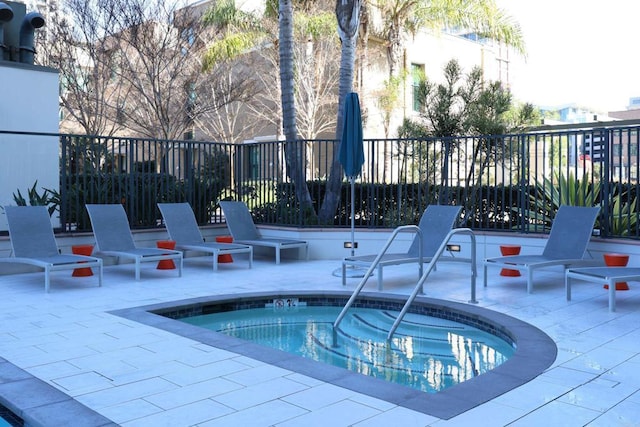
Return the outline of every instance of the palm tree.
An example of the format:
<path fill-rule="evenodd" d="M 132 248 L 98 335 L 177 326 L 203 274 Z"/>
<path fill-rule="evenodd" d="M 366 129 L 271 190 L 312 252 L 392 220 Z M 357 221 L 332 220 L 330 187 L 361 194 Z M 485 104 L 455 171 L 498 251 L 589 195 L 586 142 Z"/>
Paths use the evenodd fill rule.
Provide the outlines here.
<path fill-rule="evenodd" d="M 381 35 L 387 42 L 387 53 L 390 77 L 397 76 L 403 66 L 402 61 L 406 36 L 415 34 L 422 29 L 429 28 L 438 30 L 444 27 L 455 27 L 467 29 L 476 32 L 480 35 L 505 44 L 514 48 L 520 53 L 524 53 L 524 43 L 520 27 L 496 5 L 494 0 L 368 0 L 371 5 L 379 10 L 383 20 Z"/>
<path fill-rule="evenodd" d="M 285 139 L 285 158 L 287 166 L 287 172 L 294 184 L 297 199 L 302 213 L 305 218 L 308 216 L 315 217 L 315 213 L 305 177 L 306 155 L 306 145 L 298 139 L 296 120 L 295 95 L 294 88 L 294 68 L 293 47 L 294 43 L 293 18 L 293 6 L 291 0 L 279 0 L 279 39 L 280 79 L 283 128 Z"/>
<path fill-rule="evenodd" d="M 220 33 L 214 42 L 210 43 L 203 58 L 203 71 L 208 71 L 218 62 L 234 59 L 243 54 L 261 42 L 265 34 L 260 22 L 253 14 L 245 12 L 236 7 L 234 0 L 223 0 L 215 3 L 206 11 L 202 18 L 203 22 L 206 26 L 215 28 Z"/>
<path fill-rule="evenodd" d="M 336 0 L 336 15 L 338 23 L 338 31 L 341 41 L 341 57 L 339 87 L 339 102 L 336 131 L 336 140 L 340 140 L 344 123 L 344 101 L 348 93 L 352 91 L 355 72 L 355 62 L 358 30 L 360 23 L 360 16 L 361 0 Z M 334 150 L 334 154 L 324 199 L 318 216 L 321 223 L 329 223 L 336 211 L 340 195 L 340 190 L 342 178 L 342 170 L 338 156 L 339 150 Z"/>

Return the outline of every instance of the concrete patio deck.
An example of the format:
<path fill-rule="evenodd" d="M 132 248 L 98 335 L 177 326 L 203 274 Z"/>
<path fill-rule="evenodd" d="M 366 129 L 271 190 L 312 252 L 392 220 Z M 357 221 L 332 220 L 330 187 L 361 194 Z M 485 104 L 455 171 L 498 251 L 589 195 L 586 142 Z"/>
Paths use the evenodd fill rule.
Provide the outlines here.
<path fill-rule="evenodd" d="M 565 299 L 562 269 L 550 269 L 535 276 L 535 293 L 527 295 L 524 277 L 503 277 L 490 268 L 489 286 L 484 290 L 478 277 L 478 305 L 531 323 L 552 337 L 558 348 L 557 360 L 546 372 L 526 384 L 446 421 L 271 365 L 111 314 L 110 311 L 210 295 L 261 291 L 342 290 L 341 279 L 331 274 L 340 265 L 339 260 L 289 261 L 277 266 L 270 260 L 256 260 L 252 270 L 243 262 L 223 265 L 217 273 L 212 272 L 210 259 L 186 258 L 183 278 L 177 278 L 174 272 L 143 266 L 141 282 L 133 281 L 133 265 L 106 266 L 103 288 L 97 287 L 96 277 L 72 278 L 67 271 L 53 273 L 51 293 L 44 293 L 42 272 L 0 276 L 0 359 L 0 399 L 10 399 L 13 407 L 33 425 L 214 426 L 449 426 L 552 425 L 633 426 L 640 422 L 640 283 L 630 283 L 631 291 L 619 292 L 616 313 L 608 313 L 607 292 L 598 285 L 575 281 L 571 303 Z M 469 273 L 455 264 L 442 264 L 425 285 L 425 296 L 464 303 L 469 300 Z M 385 293 L 409 294 L 416 278 L 412 268 L 394 267 L 385 269 Z M 352 290 L 359 280 L 350 278 L 347 288 Z M 371 280 L 365 290 L 375 291 L 375 280 Z"/>

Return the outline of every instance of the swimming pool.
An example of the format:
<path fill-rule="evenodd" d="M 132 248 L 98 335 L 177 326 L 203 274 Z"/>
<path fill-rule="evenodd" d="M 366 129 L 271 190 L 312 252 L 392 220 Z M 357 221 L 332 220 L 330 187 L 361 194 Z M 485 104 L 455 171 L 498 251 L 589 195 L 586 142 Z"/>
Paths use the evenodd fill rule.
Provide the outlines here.
<path fill-rule="evenodd" d="M 16 415 L 7 408 L 0 404 L 0 427 L 20 427 L 24 425 L 23 420 Z"/>
<path fill-rule="evenodd" d="M 261 308 L 230 310 L 229 304 L 208 306 L 207 310 L 217 312 L 181 318 L 181 321 L 211 330 L 359 373 L 417 389 L 426 392 L 435 393 L 487 372 L 505 362 L 515 351 L 512 343 L 478 328 L 444 318 L 408 313 L 392 339 L 388 342 L 386 334 L 400 312 L 387 309 L 383 310 L 361 307 L 351 309 L 342 323 L 334 342 L 333 323 L 341 311 L 340 306 L 327 306 L 325 300 L 310 299 L 303 301 L 291 297 L 269 301 Z"/>
<path fill-rule="evenodd" d="M 509 316 L 473 305 L 422 297 L 418 297 L 412 307 L 421 314 L 434 315 L 470 325 L 504 338 L 515 345 L 515 351 L 511 357 L 491 371 L 435 393 L 428 393 L 311 360 L 179 321 L 174 318 L 210 313 L 212 307 L 227 307 L 231 309 L 264 307 L 264 303 L 280 298 L 298 298 L 303 301 L 323 301 L 328 305 L 342 306 L 350 296 L 348 292 L 290 291 L 284 294 L 280 292 L 254 292 L 239 294 L 215 295 L 113 311 L 112 314 L 154 327 L 275 366 L 386 401 L 407 408 L 443 419 L 448 419 L 490 400 L 531 380 L 543 372 L 555 361 L 557 350 L 555 343 L 545 333 L 531 325 Z M 398 310 L 406 300 L 400 295 L 365 292 L 358 301 L 364 301 L 366 306 L 386 310 Z"/>

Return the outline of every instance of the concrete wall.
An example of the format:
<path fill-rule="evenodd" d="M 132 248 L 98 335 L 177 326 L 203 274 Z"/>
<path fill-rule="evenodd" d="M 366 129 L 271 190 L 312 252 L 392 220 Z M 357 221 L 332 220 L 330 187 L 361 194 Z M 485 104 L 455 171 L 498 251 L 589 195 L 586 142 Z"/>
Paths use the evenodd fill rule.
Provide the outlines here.
<path fill-rule="evenodd" d="M 0 131 L 52 133 L 58 133 L 58 73 L 52 69 L 5 61 L 0 61 L 1 100 L 0 105 Z M 37 181 L 38 194 L 42 194 L 44 188 L 59 190 L 59 140 L 57 136 L 12 135 L 0 134 L 0 206 L 15 205 L 13 195 L 19 188 L 25 199 L 27 191 Z M 8 230 L 4 213 L 0 211 L 0 231 Z M 54 226 L 59 224 L 58 218 L 52 218 Z"/>

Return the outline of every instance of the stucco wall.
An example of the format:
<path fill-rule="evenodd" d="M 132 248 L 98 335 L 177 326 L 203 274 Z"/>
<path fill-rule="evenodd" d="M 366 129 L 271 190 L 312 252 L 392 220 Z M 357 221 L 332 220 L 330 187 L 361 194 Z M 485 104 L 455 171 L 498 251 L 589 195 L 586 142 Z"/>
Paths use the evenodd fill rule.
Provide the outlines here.
<path fill-rule="evenodd" d="M 0 131 L 54 133 L 58 133 L 58 73 L 51 69 L 4 61 L 0 61 Z M 42 187 L 58 190 L 59 184 L 59 138 L 55 136 L 0 134 L 0 206 L 15 205 L 13 195 L 19 188 L 25 199 L 27 190 L 32 187 L 37 179 L 39 193 L 43 192 Z M 0 231 L 7 230 L 5 215 L 0 211 Z M 52 218 L 54 225 L 59 223 L 58 218 Z"/>

